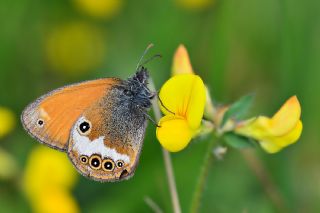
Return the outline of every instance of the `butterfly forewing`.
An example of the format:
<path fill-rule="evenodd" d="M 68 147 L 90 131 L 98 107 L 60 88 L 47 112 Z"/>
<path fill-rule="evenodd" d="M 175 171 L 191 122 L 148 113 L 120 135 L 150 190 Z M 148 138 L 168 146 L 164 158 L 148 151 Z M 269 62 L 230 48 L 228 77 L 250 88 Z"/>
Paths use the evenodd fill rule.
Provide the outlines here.
<path fill-rule="evenodd" d="M 51 147 L 61 150 L 66 150 L 69 137 L 70 131 L 75 122 L 86 109 L 105 96 L 108 89 L 119 81 L 118 79 L 110 78 L 104 78 L 106 79 L 101 79 L 84 82 L 63 87 L 55 90 L 41 97 L 31 104 L 23 111 L 21 119 L 24 127 L 28 132 L 32 136 L 41 142 Z"/>

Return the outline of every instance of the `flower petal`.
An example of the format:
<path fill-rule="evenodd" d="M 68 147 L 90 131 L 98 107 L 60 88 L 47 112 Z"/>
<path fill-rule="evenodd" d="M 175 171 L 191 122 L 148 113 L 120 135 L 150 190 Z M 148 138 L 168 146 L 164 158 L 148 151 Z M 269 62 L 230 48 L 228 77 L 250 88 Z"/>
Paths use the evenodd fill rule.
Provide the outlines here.
<path fill-rule="evenodd" d="M 268 117 L 262 116 L 257 117 L 259 118 L 254 118 L 244 121 L 239 124 L 238 125 L 235 130 L 236 133 L 247 137 L 251 137 L 257 140 L 259 140 L 268 136 L 270 136 L 270 131 L 269 133 L 268 129 L 270 126 L 270 120 Z"/>
<path fill-rule="evenodd" d="M 187 121 L 183 118 L 172 115 L 168 115 L 160 119 L 159 124 L 160 127 L 157 128 L 156 133 L 158 139 L 161 145 L 166 149 L 171 152 L 177 152 L 185 148 L 191 140 L 192 136 L 193 136 L 194 132 L 188 125 Z"/>
<path fill-rule="evenodd" d="M 191 65 L 188 53 L 184 45 L 181 44 L 177 49 L 176 51 L 173 59 L 172 72 L 173 75 L 184 74 L 192 74 L 194 73 Z"/>
<path fill-rule="evenodd" d="M 237 127 L 236 132 L 243 135 L 252 137 L 257 138 L 261 138 L 266 136 L 264 135 L 280 136 L 284 135 L 291 131 L 292 129 L 296 127 L 301 115 L 301 110 L 299 102 L 295 95 L 288 100 L 286 102 L 271 119 L 267 117 L 263 116 L 259 116 L 258 118 L 249 120 L 244 122 Z"/>
<path fill-rule="evenodd" d="M 206 101 L 206 92 L 204 84 L 201 78 L 197 76 L 196 75 L 191 93 L 187 110 L 187 119 L 190 127 L 193 128 L 198 128 L 201 122 L 204 112 L 205 105 Z"/>
<path fill-rule="evenodd" d="M 302 122 L 299 120 L 296 126 L 288 133 L 282 136 L 278 137 L 272 137 L 264 141 L 260 141 L 260 145 L 261 145 L 263 149 L 270 153 L 275 153 L 279 151 L 283 148 L 297 141 L 299 138 L 301 134 L 303 127 Z"/>
<path fill-rule="evenodd" d="M 185 74 L 183 75 L 178 75 L 171 78 L 163 85 L 159 94 L 162 104 L 160 103 L 159 104 L 163 113 L 167 115 L 171 113 L 166 110 L 162 105 L 163 104 L 164 106 L 176 115 L 183 117 L 187 120 L 190 127 L 195 129 L 199 127 L 203 115 L 205 104 L 206 98 L 206 94 L 205 87 L 202 80 L 199 76 L 191 74 Z"/>
<path fill-rule="evenodd" d="M 285 134 L 296 126 L 298 121 L 299 121 L 301 113 L 301 109 L 300 104 L 296 96 L 294 96 L 289 99 L 286 102 L 280 109 L 272 118 L 271 120 L 271 124 L 270 124 L 272 128 L 269 130 L 271 130 L 273 135 L 275 135 L 279 136 Z"/>

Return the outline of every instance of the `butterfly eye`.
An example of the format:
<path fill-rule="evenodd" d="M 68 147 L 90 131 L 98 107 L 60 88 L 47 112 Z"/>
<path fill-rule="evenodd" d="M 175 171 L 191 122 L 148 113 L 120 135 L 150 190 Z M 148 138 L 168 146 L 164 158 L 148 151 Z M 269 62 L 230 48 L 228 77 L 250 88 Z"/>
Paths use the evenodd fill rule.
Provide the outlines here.
<path fill-rule="evenodd" d="M 123 167 L 124 163 L 122 160 L 118 160 L 116 164 L 118 165 L 116 166 L 120 168 Z"/>
<path fill-rule="evenodd" d="M 125 95 L 130 97 L 134 95 L 133 94 L 132 91 L 128 90 L 129 89 L 124 89 L 123 92 Z"/>
<path fill-rule="evenodd" d="M 113 170 L 115 166 L 113 161 L 111 159 L 107 159 L 103 161 L 103 168 L 102 166 L 103 170 L 108 171 L 112 171 Z"/>
<path fill-rule="evenodd" d="M 79 157 L 81 158 L 80 159 L 81 163 L 86 164 L 88 161 L 88 157 L 83 155 Z"/>
<path fill-rule="evenodd" d="M 88 135 L 90 133 L 91 129 L 91 123 L 88 121 L 83 121 L 79 124 L 78 129 L 78 130 L 81 135 Z"/>
<path fill-rule="evenodd" d="M 91 168 L 97 170 L 101 168 L 101 160 L 100 156 L 96 155 L 92 155 L 89 160 L 89 164 Z"/>
<path fill-rule="evenodd" d="M 44 125 L 44 121 L 42 119 L 38 119 L 37 121 L 37 125 L 40 127 L 42 127 Z"/>
<path fill-rule="evenodd" d="M 144 104 L 143 105 L 144 108 L 149 108 L 151 104 L 152 103 L 146 103 Z"/>

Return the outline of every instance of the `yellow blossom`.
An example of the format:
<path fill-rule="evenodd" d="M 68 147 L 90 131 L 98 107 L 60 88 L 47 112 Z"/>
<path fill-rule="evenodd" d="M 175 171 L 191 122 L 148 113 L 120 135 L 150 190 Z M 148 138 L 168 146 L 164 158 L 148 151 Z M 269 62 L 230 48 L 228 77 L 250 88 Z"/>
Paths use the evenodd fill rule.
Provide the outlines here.
<path fill-rule="evenodd" d="M 47 58 L 54 71 L 61 73 L 69 77 L 72 77 L 80 75 L 99 67 L 103 62 L 106 50 L 105 45 L 105 36 L 101 30 L 101 29 L 96 26 L 84 22 L 78 21 L 55 27 L 48 35 L 46 39 L 46 48 Z"/>
<path fill-rule="evenodd" d="M 288 100 L 272 118 L 261 116 L 242 122 L 236 127 L 235 132 L 241 135 L 252 138 L 258 141 L 263 149 L 270 153 L 275 153 L 279 151 L 285 147 L 297 141 L 301 135 L 302 129 L 302 123 L 300 119 L 301 111 L 300 103 L 295 95 Z"/>
<path fill-rule="evenodd" d="M 69 191 L 63 189 L 51 187 L 52 188 L 44 189 L 42 194 L 40 195 L 42 196 L 35 199 L 32 199 L 32 203 L 33 211 L 37 213 L 75 213 L 80 212 L 77 204 L 75 200 Z"/>
<path fill-rule="evenodd" d="M 172 76 L 183 74 L 195 74 L 191 64 L 188 52 L 186 48 L 183 44 L 180 44 L 176 51 L 175 52 L 173 59 L 172 70 Z M 215 108 L 212 100 L 210 95 L 210 91 L 206 85 L 206 101 L 204 115 L 212 120 L 214 118 L 216 109 Z"/>
<path fill-rule="evenodd" d="M 110 18 L 114 16 L 119 13 L 121 9 L 123 4 L 123 0 L 73 0 L 77 8 L 83 12 L 91 16 L 98 18 L 104 18 L 102 19 Z"/>
<path fill-rule="evenodd" d="M 18 174 L 18 166 L 16 160 L 13 155 L 12 155 L 1 148 L 0 149 L 0 179 L 5 180 L 7 180 L 14 177 Z"/>
<path fill-rule="evenodd" d="M 3 107 L 0 107 L 0 138 L 1 138 L 10 132 L 14 128 L 15 124 L 15 117 L 12 111 L 7 108 Z"/>
<path fill-rule="evenodd" d="M 59 212 L 67 212 L 74 213 L 79 212 L 78 206 L 71 194 L 71 190 L 76 182 L 77 178 L 77 174 L 72 165 L 65 154 L 65 153 L 55 151 L 50 148 L 43 146 L 39 146 L 31 152 L 28 160 L 23 178 L 23 185 L 28 199 L 30 200 L 31 206 L 35 212 L 48 212 L 52 213 Z"/>
<path fill-rule="evenodd" d="M 162 87 L 159 94 L 161 110 L 165 115 L 159 122 L 159 126 L 156 131 L 157 137 L 162 146 L 169 151 L 174 152 L 180 151 L 187 146 L 190 141 L 196 134 L 199 129 L 201 122 L 204 110 L 206 99 L 206 94 L 205 87 L 202 80 L 199 76 L 191 74 L 182 74 L 170 78 Z"/>

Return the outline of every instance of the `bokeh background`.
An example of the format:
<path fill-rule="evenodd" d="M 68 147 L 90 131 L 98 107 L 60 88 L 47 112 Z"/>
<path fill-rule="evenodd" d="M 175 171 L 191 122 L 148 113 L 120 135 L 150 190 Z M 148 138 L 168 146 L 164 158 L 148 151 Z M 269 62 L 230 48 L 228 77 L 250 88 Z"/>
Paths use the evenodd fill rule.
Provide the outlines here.
<path fill-rule="evenodd" d="M 172 212 L 170 198 L 160 146 L 155 137 L 155 127 L 149 124 L 140 161 L 134 177 L 128 181 L 116 183 L 102 183 L 91 181 L 77 174 L 64 154 L 46 148 L 27 135 L 20 124 L 19 117 L 24 107 L 40 95 L 63 85 L 84 80 L 112 76 L 126 78 L 134 73 L 138 60 L 148 43 L 156 44 L 149 54 L 161 53 L 164 57 L 147 65 L 158 89 L 169 76 L 173 53 L 180 43 L 186 44 L 194 69 L 204 80 L 210 89 L 215 100 L 221 103 L 229 103 L 250 92 L 256 92 L 255 105 L 250 114 L 272 115 L 288 97 L 296 94 L 301 102 L 304 130 L 300 141 L 275 155 L 266 154 L 258 148 L 253 152 L 254 158 L 249 160 L 238 150 L 229 149 L 223 160 L 213 162 L 203 196 L 200 212 L 320 212 L 320 146 L 319 142 L 320 104 L 320 0 L 270 0 L 266 1 L 246 0 L 174 0 L 152 1 L 107 0 L 20 0 L 10 1 L 0 0 L 0 212 L 153 212 L 144 200 L 151 199 L 165 212 Z M 189 211 L 192 196 L 207 146 L 208 138 L 196 141 L 180 153 L 171 154 L 183 213 Z M 259 179 L 260 166 L 263 171 Z M 272 190 L 277 190 L 274 198 Z M 268 181 L 263 180 L 267 173 Z M 272 186 L 270 191 L 269 180 Z"/>

